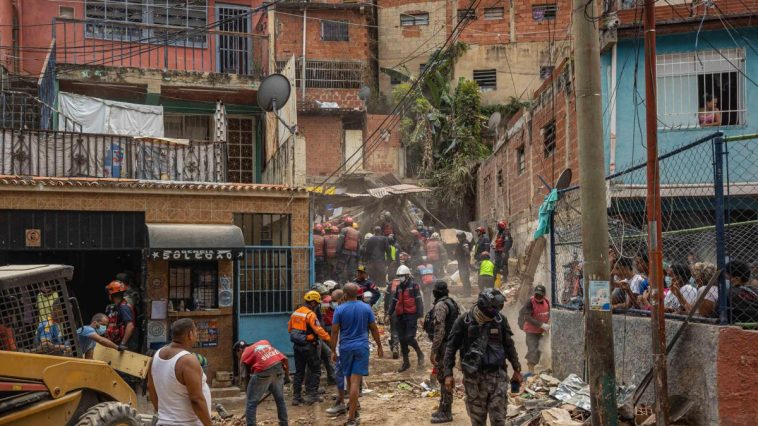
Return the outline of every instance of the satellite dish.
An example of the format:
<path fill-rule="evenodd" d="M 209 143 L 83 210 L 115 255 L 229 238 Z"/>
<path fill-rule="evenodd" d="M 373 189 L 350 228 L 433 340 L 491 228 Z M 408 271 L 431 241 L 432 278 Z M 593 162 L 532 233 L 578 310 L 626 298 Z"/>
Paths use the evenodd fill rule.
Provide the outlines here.
<path fill-rule="evenodd" d="M 291 92 L 291 85 L 287 77 L 281 74 L 273 74 L 266 77 L 261 83 L 257 95 L 257 102 L 259 107 L 268 112 L 275 112 L 287 103 Z"/>
<path fill-rule="evenodd" d="M 367 101 L 371 96 L 371 88 L 365 85 L 363 86 L 362 86 L 358 93 L 358 96 L 360 100 Z"/>
<path fill-rule="evenodd" d="M 488 122 L 488 129 L 493 132 L 496 132 L 498 127 L 501 122 L 502 118 L 500 113 L 496 111 L 489 117 Z"/>
<path fill-rule="evenodd" d="M 289 126 L 281 117 L 278 111 L 287 103 L 291 93 L 291 83 L 283 74 L 271 74 L 264 79 L 261 83 L 257 93 L 257 103 L 260 108 L 268 112 L 273 112 L 277 119 L 293 134 L 297 133 L 296 126 Z"/>
<path fill-rule="evenodd" d="M 558 190 L 562 190 L 568 187 L 571 181 L 572 177 L 572 173 L 571 169 L 565 169 L 560 175 L 555 186 Z"/>

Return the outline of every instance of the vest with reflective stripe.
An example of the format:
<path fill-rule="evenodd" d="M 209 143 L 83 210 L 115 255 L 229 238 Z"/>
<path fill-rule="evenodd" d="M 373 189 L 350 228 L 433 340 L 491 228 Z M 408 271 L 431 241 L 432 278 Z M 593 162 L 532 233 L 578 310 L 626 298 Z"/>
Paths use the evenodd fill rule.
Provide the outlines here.
<path fill-rule="evenodd" d="M 418 266 L 418 270 L 423 284 L 427 285 L 431 284 L 434 280 L 434 269 L 432 264 L 423 264 Z"/>
<path fill-rule="evenodd" d="M 490 260 L 486 259 L 481 262 L 480 269 L 480 275 L 485 276 L 494 276 L 494 271 L 495 267 L 494 263 Z"/>
<path fill-rule="evenodd" d="M 326 258 L 335 258 L 337 254 L 337 250 L 339 241 L 338 235 L 331 234 L 324 237 L 325 243 L 325 250 Z"/>
<path fill-rule="evenodd" d="M 350 251 L 357 251 L 358 249 L 360 237 L 360 233 L 356 230 L 352 228 L 347 228 L 344 239 L 343 249 Z"/>
<path fill-rule="evenodd" d="M 291 333 L 296 332 L 300 332 L 305 334 L 308 341 L 313 341 L 317 339 L 315 334 L 308 325 L 307 319 L 309 315 L 316 315 L 308 307 L 302 306 L 295 311 L 291 316 L 290 321 L 291 329 Z"/>
<path fill-rule="evenodd" d="M 315 257 L 319 258 L 319 257 L 323 258 L 325 253 L 325 237 L 321 235 L 314 235 L 313 237 L 314 253 Z"/>
<path fill-rule="evenodd" d="M 550 318 L 550 305 L 548 300 L 544 298 L 543 303 L 538 303 L 532 295 L 530 300 L 532 307 L 533 311 L 531 315 L 534 318 L 543 323 L 548 323 Z M 527 321 L 524 321 L 524 331 L 527 333 L 532 333 L 541 334 L 544 330 L 540 327 L 534 325 Z"/>
<path fill-rule="evenodd" d="M 415 286 L 409 284 L 404 288 L 397 288 L 397 302 L 395 308 L 395 314 L 398 315 L 411 314 L 415 315 L 417 311 L 415 296 L 416 291 Z"/>

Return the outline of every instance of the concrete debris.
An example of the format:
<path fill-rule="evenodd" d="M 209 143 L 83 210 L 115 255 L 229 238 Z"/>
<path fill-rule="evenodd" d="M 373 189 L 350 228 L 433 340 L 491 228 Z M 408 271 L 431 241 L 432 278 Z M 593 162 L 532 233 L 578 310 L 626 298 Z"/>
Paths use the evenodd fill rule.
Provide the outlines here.
<path fill-rule="evenodd" d="M 582 422 L 574 421 L 571 414 L 569 411 L 556 407 L 541 411 L 542 422 L 548 426 L 581 426 Z"/>
<path fill-rule="evenodd" d="M 223 419 L 219 416 L 213 416 L 212 421 L 214 426 L 246 426 L 245 415 L 235 415 L 230 417 Z"/>

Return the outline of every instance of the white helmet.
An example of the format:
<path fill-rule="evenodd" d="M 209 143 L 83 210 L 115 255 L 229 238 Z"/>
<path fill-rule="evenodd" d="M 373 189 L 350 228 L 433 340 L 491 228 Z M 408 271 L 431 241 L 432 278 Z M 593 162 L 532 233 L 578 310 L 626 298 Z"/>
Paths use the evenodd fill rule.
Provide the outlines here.
<path fill-rule="evenodd" d="M 396 273 L 397 276 L 407 276 L 411 274 L 411 273 L 410 269 L 406 266 L 404 265 L 400 265 L 397 270 Z"/>
<path fill-rule="evenodd" d="M 373 296 L 373 293 L 369 291 L 365 291 L 367 292 L 364 292 L 362 297 L 364 302 L 370 302 Z"/>
<path fill-rule="evenodd" d="M 371 233 L 366 233 L 364 239 L 367 240 L 368 240 L 373 237 L 373 234 Z"/>
<path fill-rule="evenodd" d="M 337 282 L 336 282 L 332 280 L 326 280 L 323 284 L 330 293 L 338 285 Z"/>
<path fill-rule="evenodd" d="M 431 239 L 438 240 L 440 239 L 440 234 L 436 232 L 435 232 L 431 235 Z"/>

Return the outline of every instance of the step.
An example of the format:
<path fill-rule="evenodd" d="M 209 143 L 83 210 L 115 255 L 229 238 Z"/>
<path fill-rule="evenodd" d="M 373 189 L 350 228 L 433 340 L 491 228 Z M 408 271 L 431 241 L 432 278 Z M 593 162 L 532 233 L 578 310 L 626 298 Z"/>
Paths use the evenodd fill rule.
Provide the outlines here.
<path fill-rule="evenodd" d="M 246 396 L 243 394 L 239 396 L 218 398 L 212 398 L 212 407 L 215 412 L 216 404 L 221 404 L 227 412 L 236 412 L 243 411 L 246 406 Z"/>
<path fill-rule="evenodd" d="M 222 388 L 211 388 L 211 393 L 213 400 L 220 398 L 233 397 L 240 396 L 242 392 L 239 387 L 224 387 Z"/>

